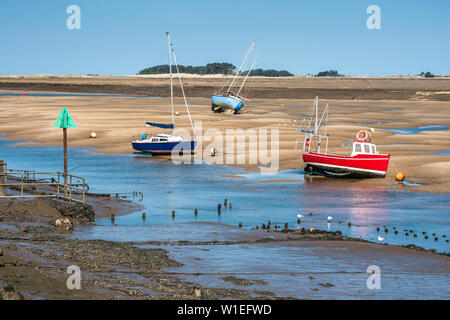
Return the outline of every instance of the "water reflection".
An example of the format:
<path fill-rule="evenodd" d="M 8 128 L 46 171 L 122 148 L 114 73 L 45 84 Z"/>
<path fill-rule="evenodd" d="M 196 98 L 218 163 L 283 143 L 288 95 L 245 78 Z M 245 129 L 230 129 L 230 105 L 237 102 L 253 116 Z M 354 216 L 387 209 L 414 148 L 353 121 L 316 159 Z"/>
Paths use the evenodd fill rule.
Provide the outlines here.
<path fill-rule="evenodd" d="M 106 193 L 116 193 L 136 191 L 145 193 L 143 201 L 147 218 L 142 221 L 142 212 L 116 217 L 115 224 L 126 227 L 137 237 L 147 238 L 145 227 L 184 222 L 220 222 L 235 226 L 242 222 L 244 228 L 251 229 L 269 221 L 282 227 L 287 222 L 290 228 L 311 227 L 341 231 L 347 235 L 376 241 L 377 235 L 376 227 L 385 225 L 391 230 L 395 226 L 399 229 L 408 229 L 450 236 L 448 221 L 450 213 L 450 195 L 400 191 L 388 187 L 357 183 L 353 180 L 344 180 L 303 177 L 303 170 L 286 170 L 272 176 L 266 176 L 232 167 L 205 164 L 193 165 L 186 164 L 174 165 L 167 159 L 135 154 L 119 155 L 108 155 L 91 152 L 84 148 L 69 148 L 69 162 L 73 174 L 86 177 L 91 192 Z M 5 160 L 10 168 L 52 171 L 60 169 L 62 165 L 61 159 L 54 156 L 61 154 L 61 147 L 33 146 L 13 146 L 14 141 L 0 140 L 0 159 Z M 448 251 L 448 244 L 443 241 L 434 242 L 420 237 L 416 239 L 402 235 L 394 236 L 391 231 L 385 238 L 387 243 L 406 244 L 412 243 L 425 247 Z M 112 226 L 111 219 L 96 219 L 98 225 Z M 98 226 L 88 230 L 94 236 L 97 229 L 99 239 L 104 234 Z M 333 222 L 328 226 L 327 215 L 334 216 Z M 224 198 L 232 205 L 232 209 L 224 206 Z M 223 204 L 221 214 L 216 211 L 219 203 Z M 297 224 L 297 214 L 302 214 L 301 224 Z M 198 208 L 198 216 L 194 215 L 194 208 Z M 171 215 L 173 209 L 176 213 L 174 220 Z"/>

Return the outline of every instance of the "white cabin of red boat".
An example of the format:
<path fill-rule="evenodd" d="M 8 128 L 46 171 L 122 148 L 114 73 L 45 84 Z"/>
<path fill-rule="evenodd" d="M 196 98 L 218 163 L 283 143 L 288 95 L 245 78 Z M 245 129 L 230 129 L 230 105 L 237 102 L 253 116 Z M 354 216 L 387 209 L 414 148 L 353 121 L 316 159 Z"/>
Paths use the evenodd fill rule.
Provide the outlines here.
<path fill-rule="evenodd" d="M 354 140 L 353 143 L 351 156 L 354 156 L 358 154 L 378 154 L 376 149 L 376 145 L 372 143 L 364 142 L 362 142 Z"/>

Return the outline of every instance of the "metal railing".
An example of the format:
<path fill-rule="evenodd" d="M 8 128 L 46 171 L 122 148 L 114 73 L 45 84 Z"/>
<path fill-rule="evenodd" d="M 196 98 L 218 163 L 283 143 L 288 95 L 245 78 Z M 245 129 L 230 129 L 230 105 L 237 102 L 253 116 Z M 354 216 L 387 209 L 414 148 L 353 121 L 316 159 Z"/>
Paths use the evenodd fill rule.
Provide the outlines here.
<path fill-rule="evenodd" d="M 21 170 L 12 170 L 7 168 L 7 163 L 0 161 L 0 198 L 53 198 L 65 200 L 72 202 L 85 203 L 86 191 L 88 187 L 84 178 L 70 174 L 65 175 L 63 172 L 41 172 Z M 7 189 L 16 191 L 16 193 L 10 194 L 6 194 Z M 67 177 L 67 185 L 65 185 L 65 177 Z M 36 177 L 44 177 L 40 179 L 36 179 Z"/>

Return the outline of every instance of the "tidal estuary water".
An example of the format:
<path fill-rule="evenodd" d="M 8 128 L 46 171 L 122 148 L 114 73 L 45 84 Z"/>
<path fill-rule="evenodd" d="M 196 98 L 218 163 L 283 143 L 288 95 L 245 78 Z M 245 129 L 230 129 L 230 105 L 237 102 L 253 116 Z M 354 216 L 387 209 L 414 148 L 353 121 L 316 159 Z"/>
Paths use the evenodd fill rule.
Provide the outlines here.
<path fill-rule="evenodd" d="M 233 167 L 203 164 L 199 165 L 177 165 L 141 154 L 113 155 L 100 154 L 84 148 L 69 148 L 69 172 L 86 178 L 91 192 L 103 193 L 142 192 L 144 208 L 141 212 L 116 217 L 113 225 L 110 218 L 96 219 L 96 226 L 78 227 L 68 236 L 83 239 L 101 239 L 114 241 L 174 243 L 180 241 L 205 242 L 205 244 L 174 245 L 136 244 L 141 247 L 165 248 L 171 258 L 182 263 L 182 267 L 164 269 L 167 274 L 208 287 L 223 287 L 254 290 L 253 296 L 272 294 L 277 296 L 307 299 L 448 299 L 450 295 L 449 285 L 450 269 L 448 257 L 418 253 L 414 250 L 381 246 L 376 244 L 316 241 L 254 241 L 269 238 L 283 238 L 284 234 L 249 230 L 269 221 L 282 227 L 286 221 L 290 228 L 312 227 L 329 230 L 341 230 L 343 234 L 376 242 L 380 234 L 388 244 L 412 244 L 445 252 L 449 252 L 449 244 L 445 241 L 450 234 L 448 221 L 450 214 L 450 195 L 413 192 L 392 186 L 359 185 L 353 182 L 327 179 L 312 180 L 304 176 L 302 170 L 286 170 L 273 175 L 262 175 Z M 42 171 L 62 171 L 62 148 L 45 146 L 14 146 L 16 142 L 0 138 L 0 159 L 8 162 L 8 168 Z M 382 271 L 381 290 L 370 290 L 367 286 L 367 268 L 371 265 L 379 266 Z M 228 241 L 229 245 L 211 245 L 210 241 Z M 404 230 L 413 230 L 419 237 L 406 236 Z M 232 209 L 224 208 L 224 199 L 232 203 Z M 297 225 L 297 214 L 303 214 L 301 224 Z M 222 213 L 218 215 L 217 204 L 222 202 Z M 422 234 L 423 230 L 430 236 L 427 241 Z M 327 216 L 333 216 L 332 222 L 328 223 Z M 194 208 L 198 208 L 198 215 L 194 216 Z M 146 219 L 142 220 L 142 212 L 146 212 Z M 234 283 L 229 279 L 246 282 Z M 243 230 L 236 227 L 241 222 Z M 394 227 L 400 232 L 394 235 Z M 433 232 L 439 238 L 434 241 Z M 170 213 L 176 211 L 174 219 Z"/>
<path fill-rule="evenodd" d="M 448 252 L 450 245 L 444 241 L 450 237 L 450 195 L 405 191 L 400 188 L 357 184 L 353 182 L 326 179 L 312 180 L 304 176 L 302 170 L 286 170 L 273 175 L 263 175 L 228 166 L 202 164 L 176 165 L 169 161 L 163 162 L 148 155 L 135 154 L 119 155 L 108 155 L 96 153 L 84 148 L 69 148 L 69 172 L 86 178 L 91 192 L 106 193 L 116 193 L 138 191 L 143 193 L 144 211 L 116 217 L 113 225 L 109 218 L 96 219 L 97 226 L 78 228 L 75 237 L 121 241 L 145 241 L 156 240 L 157 232 L 148 232 L 148 226 L 176 224 L 190 222 L 206 222 L 221 223 L 236 226 L 241 222 L 244 229 L 251 229 L 269 221 L 282 227 L 287 222 L 290 228 L 313 227 L 332 231 L 339 230 L 345 235 L 376 241 L 380 234 L 386 243 L 406 245 L 413 244 L 429 249 L 434 248 L 441 252 Z M 62 171 L 62 148 L 45 146 L 13 146 L 17 142 L 4 139 L 0 141 L 0 158 L 8 163 L 8 168 L 42 171 Z M 224 199 L 232 203 L 232 209 L 224 208 Z M 216 212 L 218 203 L 222 203 L 221 215 Z M 297 214 L 302 214 L 301 224 L 297 225 Z M 173 234 L 174 240 L 181 240 L 179 234 Z M 333 216 L 332 222 L 328 223 L 327 216 Z M 198 208 L 198 216 L 194 216 L 194 208 Z M 142 221 L 142 212 L 146 212 L 146 219 Z M 173 209 L 176 213 L 174 219 L 171 214 Z M 426 240 L 423 232 L 430 236 Z M 394 234 L 394 226 L 399 234 Z M 433 232 L 439 240 L 434 240 Z M 233 174 L 240 177 L 228 177 Z M 415 232 L 418 238 L 412 238 Z"/>

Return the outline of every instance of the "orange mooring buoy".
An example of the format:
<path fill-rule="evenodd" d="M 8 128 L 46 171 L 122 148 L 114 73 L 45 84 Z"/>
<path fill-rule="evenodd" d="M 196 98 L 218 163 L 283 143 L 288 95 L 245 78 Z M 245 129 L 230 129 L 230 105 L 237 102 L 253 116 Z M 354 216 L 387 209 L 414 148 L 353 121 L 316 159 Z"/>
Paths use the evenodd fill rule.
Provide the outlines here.
<path fill-rule="evenodd" d="M 405 178 L 405 174 L 402 172 L 398 172 L 396 175 L 396 180 L 399 181 L 403 181 Z"/>

